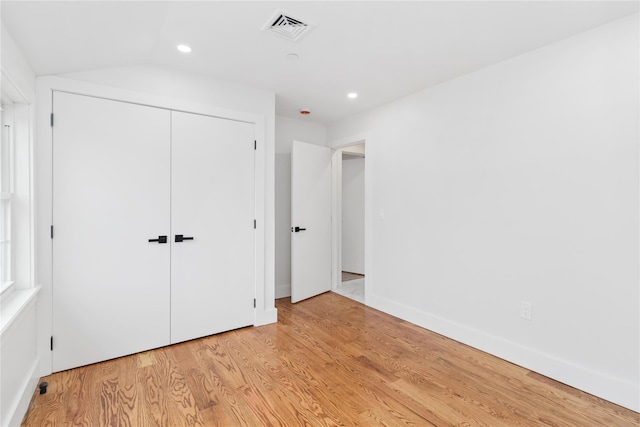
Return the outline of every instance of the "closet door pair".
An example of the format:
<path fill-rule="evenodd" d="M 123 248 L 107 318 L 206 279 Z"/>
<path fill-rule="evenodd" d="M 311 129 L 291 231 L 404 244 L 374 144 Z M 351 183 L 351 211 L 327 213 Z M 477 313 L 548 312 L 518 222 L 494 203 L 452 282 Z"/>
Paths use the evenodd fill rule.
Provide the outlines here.
<path fill-rule="evenodd" d="M 235 121 L 62 92 L 53 92 L 53 214 L 52 237 L 53 263 L 53 371 L 59 371 L 253 324 L 254 270 L 254 168 L 253 125 Z"/>

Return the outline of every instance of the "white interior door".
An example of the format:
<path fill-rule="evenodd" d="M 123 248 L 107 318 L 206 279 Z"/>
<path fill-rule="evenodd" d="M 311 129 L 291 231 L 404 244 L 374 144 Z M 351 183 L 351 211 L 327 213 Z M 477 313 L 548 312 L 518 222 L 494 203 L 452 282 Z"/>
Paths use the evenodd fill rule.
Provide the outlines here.
<path fill-rule="evenodd" d="M 53 99 L 54 124 L 53 131 L 53 343 L 53 371 L 59 371 L 169 344 L 170 253 L 168 244 L 148 241 L 170 233 L 170 171 L 170 113 L 166 110 L 55 91 Z"/>
<path fill-rule="evenodd" d="M 172 268 L 171 341 L 174 343 L 254 324 L 255 267 L 254 193 L 254 129 L 252 124 L 187 113 L 172 112 Z M 177 242 L 175 237 L 181 235 L 185 240 Z"/>
<path fill-rule="evenodd" d="M 331 150 L 325 147 L 294 141 L 292 151 L 291 182 L 291 217 L 292 221 L 291 246 L 292 258 L 291 283 L 291 299 L 294 303 L 330 290 L 331 282 Z"/>

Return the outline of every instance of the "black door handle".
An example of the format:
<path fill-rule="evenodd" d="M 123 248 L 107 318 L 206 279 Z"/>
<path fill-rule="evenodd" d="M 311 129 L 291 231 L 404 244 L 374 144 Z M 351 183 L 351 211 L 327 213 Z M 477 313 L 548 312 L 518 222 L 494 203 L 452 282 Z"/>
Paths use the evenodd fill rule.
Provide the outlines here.
<path fill-rule="evenodd" d="M 157 242 L 160 244 L 168 243 L 167 242 L 167 236 L 165 235 L 161 235 L 163 236 L 158 236 L 158 238 L 156 239 L 148 239 L 149 242 Z"/>
<path fill-rule="evenodd" d="M 306 228 L 297 227 L 296 225 L 296 227 L 292 227 L 291 230 L 293 232 L 297 232 L 295 233 L 302 231 L 306 231 Z"/>
<path fill-rule="evenodd" d="M 192 237 L 186 237 L 182 235 L 175 235 L 175 242 L 183 242 L 185 240 L 194 240 L 194 238 Z"/>

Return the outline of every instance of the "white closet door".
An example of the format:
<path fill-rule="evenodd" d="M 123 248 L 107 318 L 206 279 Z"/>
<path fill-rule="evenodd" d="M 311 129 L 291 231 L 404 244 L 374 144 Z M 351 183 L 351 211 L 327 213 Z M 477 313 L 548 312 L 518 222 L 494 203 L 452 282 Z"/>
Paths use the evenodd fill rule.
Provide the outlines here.
<path fill-rule="evenodd" d="M 170 245 L 147 241 L 170 233 L 170 169 L 170 111 L 84 96 L 55 92 L 53 99 L 54 122 L 53 133 L 53 230 L 53 371 L 59 371 L 169 344 Z"/>
<path fill-rule="evenodd" d="M 255 274 L 254 233 L 254 130 L 251 124 L 193 114 L 172 112 L 172 200 L 171 341 L 174 343 L 254 324 L 254 278 Z M 176 243 L 176 235 L 186 239 Z"/>

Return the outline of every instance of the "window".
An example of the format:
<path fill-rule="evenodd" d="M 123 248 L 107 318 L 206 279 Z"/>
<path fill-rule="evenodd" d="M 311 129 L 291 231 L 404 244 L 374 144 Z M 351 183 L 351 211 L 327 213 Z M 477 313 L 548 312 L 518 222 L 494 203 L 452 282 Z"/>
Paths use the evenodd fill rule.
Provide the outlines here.
<path fill-rule="evenodd" d="M 13 255 L 12 234 L 13 229 L 12 225 L 13 209 L 12 201 L 13 197 L 13 141 L 11 117 L 11 110 L 10 106 L 3 105 L 1 112 L 1 123 L 2 127 L 0 135 L 0 191 L 1 189 L 0 201 L 0 294 L 4 293 L 13 287 Z"/>

